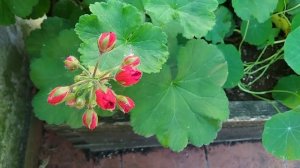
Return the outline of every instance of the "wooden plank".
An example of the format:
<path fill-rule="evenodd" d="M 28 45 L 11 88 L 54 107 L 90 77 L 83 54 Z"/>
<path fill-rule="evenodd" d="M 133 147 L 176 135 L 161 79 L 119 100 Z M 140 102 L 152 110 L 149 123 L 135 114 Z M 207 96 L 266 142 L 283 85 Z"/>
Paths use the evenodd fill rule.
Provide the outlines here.
<path fill-rule="evenodd" d="M 108 122 L 102 121 L 95 131 L 90 131 L 85 128 L 75 129 L 71 129 L 65 126 L 56 126 L 46 125 L 46 129 L 55 130 L 59 135 L 64 137 L 74 144 L 75 147 L 82 149 L 87 149 L 93 152 L 124 149 L 131 148 L 136 148 L 160 146 L 155 137 L 146 138 L 138 135 L 133 132 L 129 122 L 125 120 L 112 123 L 110 118 Z M 231 112 L 229 120 L 223 123 L 222 130 L 219 132 L 215 142 L 233 141 L 250 140 L 256 140 L 261 138 L 264 122 L 272 115 L 276 113 L 275 109 L 269 103 L 262 101 L 234 101 L 236 102 L 231 102 L 229 107 Z M 283 112 L 287 109 L 278 103 L 274 102 Z"/>

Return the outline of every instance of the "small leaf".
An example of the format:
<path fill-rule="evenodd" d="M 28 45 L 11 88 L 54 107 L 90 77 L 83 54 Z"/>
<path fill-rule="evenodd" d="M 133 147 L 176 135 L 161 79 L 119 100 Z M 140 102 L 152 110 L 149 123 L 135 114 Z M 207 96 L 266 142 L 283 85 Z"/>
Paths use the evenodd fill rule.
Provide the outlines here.
<path fill-rule="evenodd" d="M 263 0 L 265 1 L 257 0 L 232 0 L 232 5 L 236 14 L 241 18 L 241 19 L 246 21 L 251 19 L 252 17 L 256 19 L 260 23 L 262 23 L 266 21 L 270 18 L 270 14 L 273 12 L 277 5 L 278 1 L 279 0 Z"/>
<path fill-rule="evenodd" d="M 109 1 L 106 3 L 96 3 L 90 6 L 90 9 L 93 14 L 89 15 L 83 15 L 76 26 L 75 30 L 84 43 L 80 47 L 79 51 L 81 54 L 81 61 L 86 65 L 94 66 L 99 57 L 99 53 L 97 45 L 97 39 L 102 32 L 112 31 L 117 34 L 117 44 L 113 50 L 100 57 L 100 69 L 104 70 L 112 68 L 120 64 L 123 58 L 132 51 L 141 58 L 141 64 L 140 69 L 147 73 L 158 72 L 166 61 L 168 54 L 166 43 L 167 41 L 167 35 L 159 28 L 154 26 L 150 23 L 144 23 L 142 14 L 133 6 L 115 1 Z"/>
<path fill-rule="evenodd" d="M 26 49 L 31 59 L 32 58 L 37 58 L 41 56 L 40 50 L 41 52 L 42 48 L 47 48 L 46 43 L 57 36 L 61 30 L 72 28 L 71 27 L 71 25 L 64 19 L 56 17 L 49 17 L 42 23 L 41 28 L 36 30 L 32 31 L 29 37 L 25 40 Z"/>
<path fill-rule="evenodd" d="M 38 0 L 25 0 L 27 1 L 21 0 L 0 0 L 0 25 L 6 25 L 13 24 L 15 21 L 15 15 L 20 17 L 24 18 L 30 14 L 32 10 L 33 6 L 35 6 L 38 2 Z"/>
<path fill-rule="evenodd" d="M 78 21 L 79 17 L 85 13 L 81 8 L 81 7 L 77 5 L 73 2 L 69 0 L 59 0 L 53 7 L 52 14 L 55 16 L 67 19 L 72 23 L 75 25 Z"/>
<path fill-rule="evenodd" d="M 212 29 L 215 23 L 215 16 L 213 12 L 217 9 L 218 4 L 217 0 L 192 0 L 194 1 L 186 0 L 163 0 L 165 1 L 157 0 L 149 0 L 144 3 L 144 6 L 147 14 L 149 14 L 151 18 L 153 23 L 162 27 L 166 26 L 170 22 L 175 21 L 179 23 L 182 28 L 182 32 L 183 36 L 191 40 L 194 36 L 198 38 L 202 37 L 206 35 L 208 31 Z"/>
<path fill-rule="evenodd" d="M 205 38 L 215 44 L 220 42 L 223 43 L 224 43 L 223 39 L 224 39 L 226 35 L 230 32 L 230 30 L 233 26 L 233 21 L 231 12 L 225 7 L 224 6 L 220 6 L 215 12 L 216 18 L 216 23 L 213 28 L 213 29 L 209 31 L 205 37 Z"/>
<path fill-rule="evenodd" d="M 300 112 L 295 110 L 292 110 L 287 112 L 274 115 L 272 118 L 265 123 L 264 129 L 262 137 L 263 147 L 264 145 L 265 149 L 273 155 L 281 159 L 288 160 L 299 160 L 300 158 L 300 127 L 299 123 L 300 119 Z"/>
<path fill-rule="evenodd" d="M 226 120 L 229 114 L 227 98 L 222 88 L 227 76 L 227 65 L 222 53 L 218 50 L 216 46 L 210 45 L 201 40 L 193 40 L 188 42 L 186 46 L 180 49 L 178 59 L 178 74 L 173 80 L 169 67 L 165 66 L 159 74 L 144 75 L 140 83 L 130 88 L 126 88 L 125 95 L 129 95 L 136 103 L 136 107 L 131 113 L 131 123 L 135 132 L 139 134 L 147 137 L 155 135 L 163 146 L 169 147 L 175 151 L 180 151 L 189 143 L 198 146 L 211 142 L 216 136 L 217 132 L 221 127 L 221 122 Z"/>
<path fill-rule="evenodd" d="M 299 46 L 300 40 L 300 27 L 298 27 L 290 33 L 286 39 L 284 46 L 284 58 L 288 65 L 298 74 L 300 74 L 300 50 Z"/>
<path fill-rule="evenodd" d="M 295 108 L 300 105 L 300 77 L 295 75 L 289 75 L 291 76 L 284 77 L 279 80 L 277 84 L 274 88 L 274 90 L 276 90 L 287 91 L 291 93 L 277 92 L 275 92 L 272 94 L 274 99 L 275 99 L 279 101 L 286 106 L 290 108 Z"/>
<path fill-rule="evenodd" d="M 29 18 L 34 19 L 40 18 L 41 17 L 47 13 L 49 11 L 50 7 L 50 0 L 39 0 L 38 4 L 34 6 L 30 15 L 29 14 Z"/>
<path fill-rule="evenodd" d="M 249 24 L 245 40 L 247 42 L 250 44 L 257 45 L 257 46 L 261 45 L 266 44 L 270 37 L 270 35 L 274 35 L 272 33 L 272 22 L 270 19 L 265 22 L 261 23 L 257 22 L 255 19 L 251 19 L 250 21 L 249 19 Z M 245 36 L 247 21 L 243 21 L 241 27 L 241 31 L 243 36 Z"/>
<path fill-rule="evenodd" d="M 221 50 L 227 62 L 228 66 L 228 75 L 227 80 L 224 85 L 223 87 L 226 88 L 231 88 L 236 86 L 243 76 L 244 72 L 243 65 L 243 63 L 241 59 L 241 56 L 237 49 L 233 45 L 229 44 L 228 45 L 224 44 L 221 44 L 217 46 L 219 50 Z"/>

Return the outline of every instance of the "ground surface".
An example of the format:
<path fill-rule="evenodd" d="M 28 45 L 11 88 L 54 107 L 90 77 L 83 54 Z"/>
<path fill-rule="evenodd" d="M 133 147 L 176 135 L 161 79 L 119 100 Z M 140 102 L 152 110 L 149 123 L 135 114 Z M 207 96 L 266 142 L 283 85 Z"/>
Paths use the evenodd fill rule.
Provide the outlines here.
<path fill-rule="evenodd" d="M 290 161 L 288 162 L 277 159 L 265 152 L 260 142 L 246 142 L 219 144 L 210 145 L 203 148 L 190 147 L 179 153 L 174 153 L 167 149 L 161 148 L 134 149 L 130 150 L 98 153 L 92 154 L 86 151 L 82 151 L 74 148 L 69 142 L 51 132 L 45 132 L 44 135 L 39 157 L 40 163 L 40 167 L 55 168 L 280 168 L 284 167 L 291 168 L 300 168 L 300 161 Z"/>

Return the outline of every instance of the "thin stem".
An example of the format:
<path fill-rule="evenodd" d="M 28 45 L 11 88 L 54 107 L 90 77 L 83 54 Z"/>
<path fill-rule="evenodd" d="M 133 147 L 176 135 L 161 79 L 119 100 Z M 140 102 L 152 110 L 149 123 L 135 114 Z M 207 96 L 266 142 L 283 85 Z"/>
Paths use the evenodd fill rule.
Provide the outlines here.
<path fill-rule="evenodd" d="M 79 68 L 85 72 L 89 75 L 90 75 L 90 73 L 84 66 L 80 65 L 79 64 Z"/>
<path fill-rule="evenodd" d="M 81 81 L 80 81 L 69 86 L 71 90 L 72 89 L 74 88 L 74 87 L 78 85 L 83 84 L 89 81 L 90 80 L 83 80 Z"/>
<path fill-rule="evenodd" d="M 261 58 L 265 52 L 268 46 L 267 44 L 263 49 L 262 51 L 256 60 L 253 64 L 248 67 L 250 67 L 249 70 L 246 71 L 249 72 L 256 64 L 257 66 L 257 63 Z"/>
<path fill-rule="evenodd" d="M 93 79 L 95 77 L 97 69 L 98 69 L 99 61 L 100 63 L 100 58 L 98 59 L 93 72 L 92 77 Z"/>
<path fill-rule="evenodd" d="M 92 105 L 94 96 L 95 92 L 94 94 L 95 90 L 95 86 L 94 85 L 91 89 L 89 97 L 89 101 L 88 108 L 91 109 L 93 108 L 93 103 Z"/>
<path fill-rule="evenodd" d="M 239 50 L 241 54 L 241 48 L 244 41 L 247 35 L 249 24 L 250 21 L 248 20 L 246 25 L 245 32 L 244 36 L 243 36 L 242 40 L 239 45 Z"/>
<path fill-rule="evenodd" d="M 281 113 L 281 112 L 278 107 L 274 104 L 275 103 L 271 101 L 271 100 L 258 95 L 252 94 L 252 96 L 253 96 L 262 100 L 263 100 L 272 105 L 275 110 L 279 113 Z"/>
<path fill-rule="evenodd" d="M 289 9 L 279 12 L 275 13 L 276 14 L 282 14 L 296 9 L 299 7 L 300 7 L 300 4 L 297 5 Z"/>
<path fill-rule="evenodd" d="M 273 44 L 278 44 L 286 42 L 285 41 L 285 39 L 281 40 L 277 40 L 276 42 L 275 40 Z"/>
<path fill-rule="evenodd" d="M 245 87 L 242 83 L 238 83 L 238 87 L 243 91 L 247 93 L 259 95 L 261 95 L 269 93 L 286 93 L 291 94 L 295 96 L 300 98 L 300 95 L 296 94 L 295 92 L 284 90 L 277 90 L 263 91 L 257 92 L 259 91 L 251 91 L 245 88 Z"/>

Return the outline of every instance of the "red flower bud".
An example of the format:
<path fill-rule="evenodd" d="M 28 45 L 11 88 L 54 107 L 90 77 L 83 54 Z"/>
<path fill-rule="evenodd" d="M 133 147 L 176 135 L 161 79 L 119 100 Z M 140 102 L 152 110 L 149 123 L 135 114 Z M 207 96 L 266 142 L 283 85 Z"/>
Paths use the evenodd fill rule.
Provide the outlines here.
<path fill-rule="evenodd" d="M 119 108 L 122 112 L 127 113 L 131 111 L 135 106 L 135 105 L 134 101 L 130 98 L 126 96 L 118 95 L 117 98 L 117 103 Z"/>
<path fill-rule="evenodd" d="M 105 32 L 101 34 L 98 39 L 98 46 L 100 53 L 108 52 L 108 51 L 112 50 L 116 42 L 116 34 L 113 32 Z"/>
<path fill-rule="evenodd" d="M 63 102 L 67 96 L 70 90 L 69 87 L 62 87 L 61 86 L 54 88 L 49 94 L 47 102 L 52 105 L 56 105 Z"/>
<path fill-rule="evenodd" d="M 111 111 L 115 109 L 116 103 L 116 97 L 114 93 L 110 88 L 107 88 L 103 90 L 102 89 L 98 89 L 95 91 L 96 97 L 96 101 L 99 107 L 104 110 L 108 110 Z"/>
<path fill-rule="evenodd" d="M 126 66 L 131 66 L 135 67 L 139 65 L 140 63 L 140 58 L 138 56 L 132 55 L 128 55 L 130 56 L 126 56 L 123 61 L 122 65 L 123 67 Z"/>
<path fill-rule="evenodd" d="M 68 56 L 65 60 L 64 62 L 65 66 L 68 70 L 72 71 L 78 68 L 80 63 L 79 63 L 78 59 L 73 56 Z"/>
<path fill-rule="evenodd" d="M 88 110 L 83 114 L 82 118 L 82 122 L 84 126 L 91 130 L 95 129 L 98 123 L 98 118 L 97 113 L 93 110 Z"/>
<path fill-rule="evenodd" d="M 138 83 L 142 76 L 142 72 L 139 70 L 131 66 L 124 66 L 126 67 L 122 67 L 120 71 L 116 74 L 115 78 L 121 85 L 126 86 L 130 86 L 135 84 Z"/>

